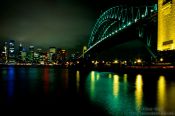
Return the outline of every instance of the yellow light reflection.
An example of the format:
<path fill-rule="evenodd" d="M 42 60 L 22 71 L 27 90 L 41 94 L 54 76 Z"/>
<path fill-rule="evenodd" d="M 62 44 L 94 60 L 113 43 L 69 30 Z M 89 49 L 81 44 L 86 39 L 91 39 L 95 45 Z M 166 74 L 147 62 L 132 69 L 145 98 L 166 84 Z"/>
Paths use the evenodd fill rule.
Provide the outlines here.
<path fill-rule="evenodd" d="M 113 96 L 116 97 L 118 96 L 119 88 L 119 76 L 118 75 L 114 75 L 113 80 Z"/>
<path fill-rule="evenodd" d="M 164 76 L 160 76 L 158 82 L 158 97 L 157 95 L 158 99 L 157 100 L 159 101 L 157 101 L 159 109 L 160 110 L 162 111 L 164 109 L 166 100 L 165 101 L 166 96 L 165 92 L 166 94 L 166 86 L 165 77 Z"/>
<path fill-rule="evenodd" d="M 124 74 L 124 83 L 127 83 L 127 74 Z"/>
<path fill-rule="evenodd" d="M 80 81 L 80 72 L 78 71 L 76 71 L 76 83 L 77 91 L 79 91 Z"/>
<path fill-rule="evenodd" d="M 112 78 L 112 74 L 109 74 L 108 77 L 111 78 Z"/>
<path fill-rule="evenodd" d="M 90 87 L 91 99 L 95 98 L 94 97 L 95 91 L 95 72 L 93 71 L 91 72 L 90 83 Z"/>
<path fill-rule="evenodd" d="M 136 87 L 135 96 L 137 108 L 138 110 L 141 109 L 142 103 L 143 91 L 142 87 L 143 87 L 142 75 L 138 74 L 136 77 L 135 86 Z"/>
<path fill-rule="evenodd" d="M 91 82 L 94 82 L 95 80 L 95 72 L 93 70 L 91 73 Z"/>

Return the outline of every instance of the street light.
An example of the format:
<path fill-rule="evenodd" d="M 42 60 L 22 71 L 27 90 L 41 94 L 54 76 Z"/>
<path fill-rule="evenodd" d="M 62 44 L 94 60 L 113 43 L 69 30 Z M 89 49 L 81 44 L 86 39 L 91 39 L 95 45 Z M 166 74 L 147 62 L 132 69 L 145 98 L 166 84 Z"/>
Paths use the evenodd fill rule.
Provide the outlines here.
<path fill-rule="evenodd" d="M 162 63 L 164 59 L 162 58 L 160 58 L 160 60 Z"/>
<path fill-rule="evenodd" d="M 114 60 L 114 62 L 112 63 L 117 64 L 118 62 L 118 60 Z"/>
<path fill-rule="evenodd" d="M 137 63 L 141 63 L 142 62 L 141 59 L 137 59 Z"/>

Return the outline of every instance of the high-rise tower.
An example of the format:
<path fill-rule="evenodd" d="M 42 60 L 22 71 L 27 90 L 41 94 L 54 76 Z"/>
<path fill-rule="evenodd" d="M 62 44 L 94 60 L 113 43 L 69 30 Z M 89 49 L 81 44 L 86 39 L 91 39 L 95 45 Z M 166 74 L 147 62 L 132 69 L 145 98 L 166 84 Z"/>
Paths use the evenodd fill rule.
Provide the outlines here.
<path fill-rule="evenodd" d="M 166 50 L 174 50 L 175 48 L 175 0 L 158 0 L 158 35 L 157 50 L 163 51 Z"/>
<path fill-rule="evenodd" d="M 9 62 L 13 62 L 11 63 L 15 62 L 15 41 L 14 40 L 10 40 L 9 42 L 8 51 L 9 49 L 8 53 L 9 51 L 8 56 L 8 58 Z"/>

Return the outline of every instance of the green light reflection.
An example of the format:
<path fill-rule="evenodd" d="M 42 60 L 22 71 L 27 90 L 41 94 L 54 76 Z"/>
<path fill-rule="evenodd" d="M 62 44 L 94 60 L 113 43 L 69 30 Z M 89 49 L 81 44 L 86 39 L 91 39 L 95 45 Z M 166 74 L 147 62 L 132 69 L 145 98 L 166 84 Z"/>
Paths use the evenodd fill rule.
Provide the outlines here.
<path fill-rule="evenodd" d="M 90 94 L 91 92 L 90 96 L 91 94 L 91 99 L 94 99 L 95 93 L 95 71 L 93 71 L 91 72 L 90 83 Z"/>
<path fill-rule="evenodd" d="M 127 84 L 128 84 L 127 80 L 128 76 L 127 74 L 124 74 L 123 79 L 124 77 L 124 85 L 125 83 L 124 89 L 125 93 L 129 90 L 126 88 L 128 88 Z"/>
<path fill-rule="evenodd" d="M 127 75 L 124 75 L 124 79 L 120 81 L 120 76 L 116 74 L 109 72 L 103 72 L 91 71 L 86 82 L 86 89 L 89 94 L 89 97 L 91 101 L 103 107 L 109 114 L 110 115 L 123 115 L 123 111 L 128 110 L 128 112 L 135 111 L 135 107 L 133 107 L 135 103 L 134 96 L 135 95 L 130 95 L 130 97 L 127 96 L 129 90 L 124 87 L 128 88 L 127 87 L 129 83 L 127 81 Z M 100 79 L 98 81 L 97 78 L 99 74 Z"/>

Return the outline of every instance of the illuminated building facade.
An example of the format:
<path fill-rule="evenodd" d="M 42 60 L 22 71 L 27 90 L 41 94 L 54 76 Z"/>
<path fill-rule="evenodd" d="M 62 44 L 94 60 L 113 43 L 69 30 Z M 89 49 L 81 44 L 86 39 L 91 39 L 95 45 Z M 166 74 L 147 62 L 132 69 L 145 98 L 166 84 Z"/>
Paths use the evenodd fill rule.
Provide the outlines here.
<path fill-rule="evenodd" d="M 28 59 L 30 62 L 33 62 L 34 58 L 34 46 L 31 45 L 29 48 Z"/>
<path fill-rule="evenodd" d="M 158 35 L 157 50 L 163 51 L 166 50 L 174 50 L 175 48 L 175 0 L 158 0 Z"/>
<path fill-rule="evenodd" d="M 8 51 L 7 53 L 8 49 L 7 42 L 5 42 L 4 49 L 4 59 L 6 64 L 8 61 Z"/>
<path fill-rule="evenodd" d="M 56 47 L 51 47 L 49 48 L 49 62 L 55 62 L 56 61 L 56 58 L 55 58 L 56 56 L 55 56 L 56 55 Z M 54 56 L 55 56 L 55 57 Z"/>
<path fill-rule="evenodd" d="M 24 48 L 21 54 L 22 61 L 25 62 L 26 61 L 27 53 L 25 49 Z"/>
<path fill-rule="evenodd" d="M 64 62 L 66 59 L 67 55 L 67 51 L 63 49 L 57 49 L 57 58 L 58 62 Z"/>
<path fill-rule="evenodd" d="M 9 50 L 8 48 L 9 52 L 8 50 L 9 54 L 8 52 L 8 58 L 9 62 L 15 62 L 15 41 L 14 40 L 10 40 L 9 43 Z"/>
<path fill-rule="evenodd" d="M 22 62 L 22 57 L 23 47 L 21 43 L 19 46 L 19 47 L 17 55 L 17 62 Z"/>
<path fill-rule="evenodd" d="M 2 62 L 7 63 L 8 61 L 8 45 L 6 41 L 5 44 L 4 44 L 2 53 L 0 55 L 0 62 Z"/>

